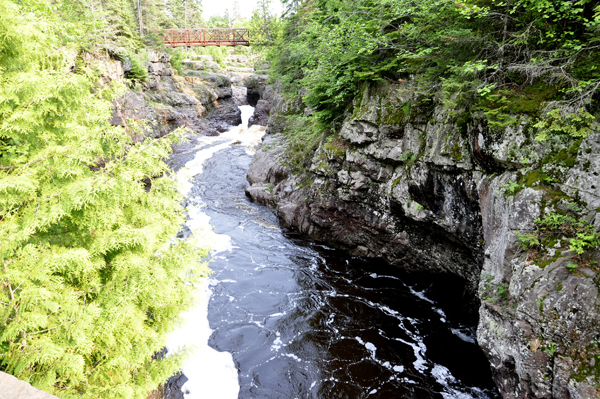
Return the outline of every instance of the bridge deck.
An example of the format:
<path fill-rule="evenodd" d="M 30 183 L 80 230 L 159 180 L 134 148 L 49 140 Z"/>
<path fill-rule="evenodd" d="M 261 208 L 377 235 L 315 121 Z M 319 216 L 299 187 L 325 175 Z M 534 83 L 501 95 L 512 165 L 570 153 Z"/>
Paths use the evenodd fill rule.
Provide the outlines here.
<path fill-rule="evenodd" d="M 166 47 L 175 47 L 214 46 L 234 46 L 239 45 L 246 46 L 250 46 L 249 33 L 248 29 L 230 29 L 217 28 L 213 29 L 169 29 L 164 31 L 163 41 Z"/>

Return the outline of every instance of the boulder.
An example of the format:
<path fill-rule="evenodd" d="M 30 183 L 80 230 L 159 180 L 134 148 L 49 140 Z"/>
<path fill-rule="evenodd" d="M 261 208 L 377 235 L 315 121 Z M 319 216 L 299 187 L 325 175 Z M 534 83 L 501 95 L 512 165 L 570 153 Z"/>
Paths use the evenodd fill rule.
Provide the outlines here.
<path fill-rule="evenodd" d="M 189 380 L 183 373 L 179 372 L 179 373 L 172 377 L 165 383 L 164 388 L 164 399 L 184 399 L 184 392 L 182 391 L 183 385 Z"/>
<path fill-rule="evenodd" d="M 35 388 L 28 383 L 20 380 L 13 376 L 0 371 L 0 399 L 58 399 L 57 397 Z"/>
<path fill-rule="evenodd" d="M 204 61 L 194 61 L 187 59 L 182 60 L 182 62 L 183 66 L 192 70 L 205 70 Z"/>
<path fill-rule="evenodd" d="M 267 101 L 263 100 L 259 100 L 256 105 L 254 110 L 254 114 L 250 118 L 248 124 L 248 128 L 254 125 L 267 126 L 268 121 L 271 109 L 271 104 Z"/>
<path fill-rule="evenodd" d="M 218 131 L 222 132 L 226 131 L 232 127 L 240 125 L 242 122 L 241 115 L 241 111 L 235 103 L 235 102 L 230 96 L 229 98 L 217 101 L 214 108 L 207 114 L 206 118 Z"/>

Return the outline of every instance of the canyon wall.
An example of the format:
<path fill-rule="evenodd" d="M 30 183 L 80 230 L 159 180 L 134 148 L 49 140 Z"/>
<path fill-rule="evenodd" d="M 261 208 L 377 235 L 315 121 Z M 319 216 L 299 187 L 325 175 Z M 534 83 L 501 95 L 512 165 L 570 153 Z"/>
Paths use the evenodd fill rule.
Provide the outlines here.
<path fill-rule="evenodd" d="M 249 169 L 247 194 L 253 199 L 274 208 L 283 226 L 300 231 L 311 238 L 349 251 L 359 256 L 380 258 L 407 269 L 453 274 L 464 278 L 465 292 L 479 308 L 478 343 L 490 361 L 495 380 L 503 398 L 599 398 L 600 374 L 598 287 L 597 246 L 587 245 L 584 252 L 573 250 L 580 232 L 572 226 L 585 226 L 585 232 L 598 231 L 600 152 L 600 135 L 595 130 L 584 138 L 570 141 L 555 137 L 545 141 L 535 140 L 536 130 L 526 115 L 501 129 L 495 128 L 480 114 L 462 111 L 449 114 L 435 98 L 422 98 L 410 83 L 368 85 L 349 109 L 337 134 L 315 140 L 313 149 L 303 148 L 289 133 L 291 116 L 307 116 L 313 112 L 302 103 L 302 98 L 288 98 L 271 86 L 262 90 L 262 96 L 272 104 L 268 132 Z M 564 223 L 550 233 L 541 219 L 562 214 Z"/>

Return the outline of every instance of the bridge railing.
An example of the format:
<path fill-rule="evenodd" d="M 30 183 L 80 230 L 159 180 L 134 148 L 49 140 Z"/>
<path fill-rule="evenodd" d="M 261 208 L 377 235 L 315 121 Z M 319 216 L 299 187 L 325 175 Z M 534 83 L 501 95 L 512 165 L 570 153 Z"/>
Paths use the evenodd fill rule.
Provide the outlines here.
<path fill-rule="evenodd" d="M 175 47 L 214 46 L 230 46 L 241 45 L 250 46 L 250 35 L 248 29 L 209 28 L 205 29 L 169 29 L 163 31 L 163 40 L 166 47 Z"/>

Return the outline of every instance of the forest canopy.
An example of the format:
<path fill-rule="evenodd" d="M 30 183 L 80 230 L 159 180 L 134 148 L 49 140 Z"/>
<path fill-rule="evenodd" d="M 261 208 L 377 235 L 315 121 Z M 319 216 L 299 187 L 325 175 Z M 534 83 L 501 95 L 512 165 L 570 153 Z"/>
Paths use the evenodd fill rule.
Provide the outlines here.
<path fill-rule="evenodd" d="M 600 6 L 593 0 L 521 0 L 509 2 L 500 0 L 427 0 L 416 2 L 409 0 L 286 0 L 288 17 L 278 44 L 271 52 L 276 77 L 290 90 L 296 91 L 301 87 L 308 91 L 303 100 L 315 110 L 319 119 L 328 126 L 342 119 L 344 111 L 364 83 L 385 80 L 390 81 L 407 80 L 418 81 L 421 89 L 429 87 L 429 93 L 441 93 L 449 109 L 468 108 L 490 94 L 501 101 L 518 98 L 527 87 L 533 87 L 543 99 L 537 103 L 555 102 L 561 106 L 593 113 L 592 100 L 596 98 L 600 84 Z"/>

